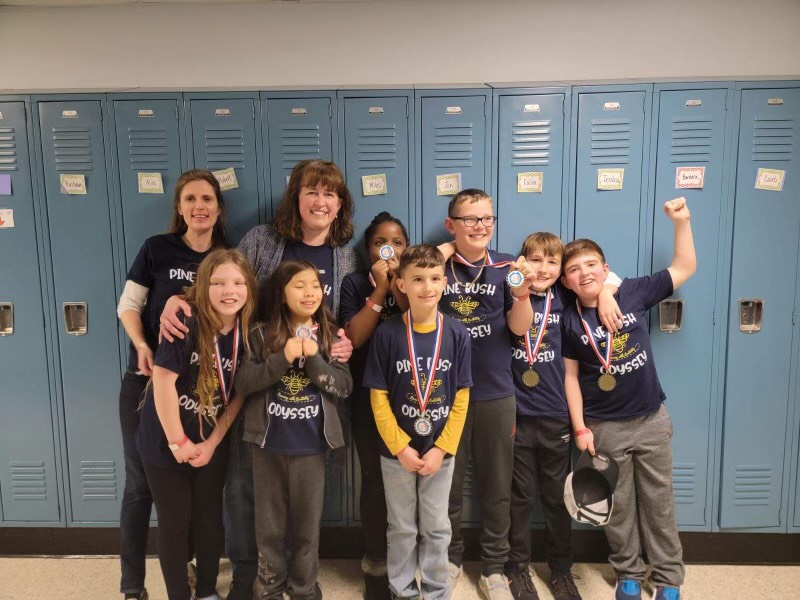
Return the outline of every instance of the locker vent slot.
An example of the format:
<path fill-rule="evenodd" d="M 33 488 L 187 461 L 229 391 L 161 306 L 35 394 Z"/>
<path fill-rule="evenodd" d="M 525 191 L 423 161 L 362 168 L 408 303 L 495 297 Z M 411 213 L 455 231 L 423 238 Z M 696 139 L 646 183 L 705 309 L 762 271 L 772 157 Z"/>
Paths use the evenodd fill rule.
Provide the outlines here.
<path fill-rule="evenodd" d="M 42 501 L 47 500 L 47 486 L 45 468 L 44 462 L 33 462 L 11 461 L 10 466 L 12 493 L 13 500 L 28 501 L 37 500 Z"/>
<path fill-rule="evenodd" d="M 281 165 L 283 169 L 292 169 L 297 162 L 308 159 L 321 159 L 320 141 L 321 135 L 319 126 L 315 124 L 299 125 L 283 126 L 280 131 Z"/>
<path fill-rule="evenodd" d="M 533 121 L 513 121 L 512 126 L 511 148 L 512 166 L 519 166 L 534 165 L 545 166 L 549 165 L 551 120 L 535 120 Z"/>
<path fill-rule="evenodd" d="M 128 128 L 131 170 L 137 171 L 150 170 L 167 171 L 169 167 L 168 160 L 167 130 L 160 129 Z"/>
<path fill-rule="evenodd" d="M 117 491 L 117 484 L 116 463 L 113 461 L 81 461 L 81 486 L 82 498 L 85 500 L 116 500 L 118 496 Z"/>
<path fill-rule="evenodd" d="M 590 165 L 620 165 L 629 164 L 631 151 L 631 133 L 632 129 L 630 119 L 593 119 L 591 123 L 591 142 Z"/>
<path fill-rule="evenodd" d="M 699 115 L 697 117 L 685 118 L 673 118 L 671 140 L 671 163 L 677 163 L 710 162 L 712 158 L 712 134 L 713 122 L 707 117 Z"/>
<path fill-rule="evenodd" d="M 468 168 L 473 166 L 473 122 L 453 123 L 443 123 L 434 125 L 434 168 Z"/>
<path fill-rule="evenodd" d="M 773 475 L 771 465 L 736 465 L 735 477 L 734 505 L 742 506 L 769 505 L 772 495 Z"/>
<path fill-rule="evenodd" d="M 0 171 L 17 171 L 17 155 L 16 148 L 15 133 L 13 128 L 0 128 Z"/>
<path fill-rule="evenodd" d="M 53 127 L 53 144 L 56 167 L 56 171 L 79 172 L 93 170 L 92 146 L 91 133 L 90 129 L 85 127 Z"/>
<path fill-rule="evenodd" d="M 696 465 L 688 463 L 677 463 L 673 465 L 673 491 L 675 503 L 690 504 L 695 503 L 696 485 Z"/>
<path fill-rule="evenodd" d="M 768 161 L 791 161 L 793 149 L 794 119 L 788 118 L 772 118 L 761 116 L 754 119 L 753 150 L 752 159 L 757 162 Z"/>
<path fill-rule="evenodd" d="M 391 169 L 396 168 L 396 126 L 392 124 L 363 124 L 358 126 L 358 143 L 357 151 L 358 167 L 362 169 L 378 169 L 382 168 Z"/>
<path fill-rule="evenodd" d="M 233 126 L 229 127 L 205 127 L 204 138 L 206 157 L 206 164 L 210 170 L 232 167 L 241 169 L 245 168 L 245 156 L 243 131 L 241 127 Z"/>

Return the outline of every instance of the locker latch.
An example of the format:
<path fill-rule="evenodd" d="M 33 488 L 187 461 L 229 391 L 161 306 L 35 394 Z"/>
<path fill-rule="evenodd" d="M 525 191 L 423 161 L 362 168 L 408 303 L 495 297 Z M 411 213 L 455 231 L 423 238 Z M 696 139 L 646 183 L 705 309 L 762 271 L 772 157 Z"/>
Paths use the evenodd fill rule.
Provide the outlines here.
<path fill-rule="evenodd" d="M 752 334 L 761 331 L 762 326 L 764 299 L 754 298 L 748 298 L 746 299 L 739 299 L 738 304 L 739 308 L 738 312 L 739 316 L 739 330 L 744 333 Z"/>
<path fill-rule="evenodd" d="M 14 328 L 13 303 L 9 302 L 0 303 L 0 336 L 8 336 L 13 334 Z"/>
<path fill-rule="evenodd" d="M 681 330 L 684 301 L 683 299 L 667 299 L 659 302 L 659 325 L 660 331 L 668 333 L 674 333 Z"/>
<path fill-rule="evenodd" d="M 67 334 L 76 336 L 85 335 L 88 329 L 88 310 L 86 302 L 66 302 L 63 304 L 65 329 Z"/>

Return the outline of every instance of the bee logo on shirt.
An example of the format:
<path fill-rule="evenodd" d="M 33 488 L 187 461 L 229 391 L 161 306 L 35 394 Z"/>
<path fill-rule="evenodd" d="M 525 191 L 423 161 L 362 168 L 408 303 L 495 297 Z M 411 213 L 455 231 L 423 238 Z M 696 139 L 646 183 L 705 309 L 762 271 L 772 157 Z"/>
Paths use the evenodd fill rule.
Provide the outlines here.
<path fill-rule="evenodd" d="M 428 403 L 433 404 L 441 403 L 443 401 L 443 397 L 435 397 L 434 394 L 438 388 L 442 385 L 442 379 L 434 379 L 432 385 L 431 396 Z M 418 404 L 418 400 L 414 391 L 411 393 L 407 394 L 407 400 L 413 404 Z M 420 374 L 420 386 L 423 391 L 425 390 L 427 384 L 426 375 L 423 373 Z M 412 389 L 414 385 L 413 379 L 409 381 Z"/>
<path fill-rule="evenodd" d="M 296 373 L 294 369 L 290 369 L 289 374 L 281 377 L 281 382 L 285 385 L 291 396 L 295 396 L 310 383 L 310 379 L 306 377 L 302 371 Z"/>
<path fill-rule="evenodd" d="M 459 295 L 457 301 L 450 302 L 450 305 L 463 317 L 469 317 L 475 309 L 479 306 L 479 302 L 473 300 L 471 296 L 466 297 Z"/>
<path fill-rule="evenodd" d="M 638 351 L 640 347 L 638 343 L 632 348 L 628 348 L 627 345 L 630 334 L 628 333 L 623 334 L 619 334 L 614 337 L 612 345 L 613 350 L 612 361 L 620 361 L 625 359 Z"/>

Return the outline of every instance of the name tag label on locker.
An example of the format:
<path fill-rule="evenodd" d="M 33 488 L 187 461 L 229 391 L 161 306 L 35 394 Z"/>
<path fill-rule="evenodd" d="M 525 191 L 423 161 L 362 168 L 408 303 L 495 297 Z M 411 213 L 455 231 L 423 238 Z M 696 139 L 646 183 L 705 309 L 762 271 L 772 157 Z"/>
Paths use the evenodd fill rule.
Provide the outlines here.
<path fill-rule="evenodd" d="M 616 101 L 612 102 L 608 102 L 604 103 L 603 110 L 619 110 L 620 108 L 620 102 Z"/>
<path fill-rule="evenodd" d="M 624 168 L 602 168 L 597 170 L 597 190 L 623 190 Z"/>
<path fill-rule="evenodd" d="M 369 107 L 368 112 L 369 114 L 373 115 L 377 115 L 384 114 L 384 108 L 379 106 L 372 106 L 374 107 Z"/>
<path fill-rule="evenodd" d="M 71 195 L 86 195 L 87 191 L 85 175 L 81 174 L 60 174 L 60 189 L 61 193 Z"/>
<path fill-rule="evenodd" d="M 294 116 L 302 116 L 307 115 L 307 109 L 303 108 L 292 108 L 290 113 Z"/>
<path fill-rule="evenodd" d="M 230 109 L 226 108 L 219 108 L 215 109 L 215 116 L 219 117 L 220 116 L 228 116 L 232 115 Z"/>
<path fill-rule="evenodd" d="M 238 181 L 236 176 L 235 169 L 233 167 L 222 170 L 214 171 L 212 173 L 219 182 L 221 191 L 225 191 L 238 188 Z"/>
<path fill-rule="evenodd" d="M 385 174 L 375 174 L 373 175 L 366 175 L 361 177 L 362 183 L 362 191 L 364 196 L 368 196 L 383 195 L 388 193 L 387 179 Z"/>
<path fill-rule="evenodd" d="M 0 228 L 11 228 L 15 227 L 14 222 L 13 209 L 0 209 Z"/>
<path fill-rule="evenodd" d="M 164 194 L 163 182 L 161 173 L 155 172 L 138 172 L 138 193 L 143 194 Z"/>
<path fill-rule="evenodd" d="M 138 117 L 154 117 L 154 111 L 151 109 L 142 109 L 138 111 Z"/>
<path fill-rule="evenodd" d="M 536 112 L 540 112 L 541 110 L 540 105 L 538 104 L 525 104 L 524 107 L 524 111 L 525 113 Z"/>
<path fill-rule="evenodd" d="M 446 114 L 449 115 L 458 115 L 462 114 L 462 108 L 459 106 L 450 106 L 446 107 Z"/>
<path fill-rule="evenodd" d="M 436 192 L 437 196 L 453 196 L 461 190 L 461 173 L 453 173 L 451 174 L 442 174 L 436 176 Z"/>
<path fill-rule="evenodd" d="M 704 186 L 704 182 L 705 166 L 701 167 L 676 167 L 676 174 L 675 185 L 676 189 L 702 189 Z"/>
<path fill-rule="evenodd" d="M 543 172 L 521 172 L 517 174 L 517 193 L 541 193 L 543 188 Z"/>
<path fill-rule="evenodd" d="M 66 110 L 62 111 L 62 118 L 78 118 L 78 114 L 77 110 Z"/>
<path fill-rule="evenodd" d="M 782 192 L 786 171 L 782 170 L 764 168 L 758 168 L 755 183 L 755 189 L 778 192 Z"/>

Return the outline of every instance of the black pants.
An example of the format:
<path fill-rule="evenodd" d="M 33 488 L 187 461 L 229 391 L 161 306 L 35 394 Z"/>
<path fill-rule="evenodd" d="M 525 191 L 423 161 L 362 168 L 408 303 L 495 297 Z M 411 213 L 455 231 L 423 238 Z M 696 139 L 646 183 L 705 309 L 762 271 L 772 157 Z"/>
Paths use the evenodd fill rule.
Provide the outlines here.
<path fill-rule="evenodd" d="M 571 430 L 569 419 L 541 418 L 518 415 L 514 448 L 514 464 L 511 497 L 511 515 L 509 569 L 514 570 L 531 560 L 531 539 L 530 524 L 531 510 L 537 487 L 540 494 L 545 521 L 546 555 L 552 578 L 569 572 L 572 565 L 571 538 L 571 519 L 565 507 L 563 499 L 564 484 L 570 468 Z"/>
<path fill-rule="evenodd" d="M 187 578 L 186 564 L 190 558 L 190 536 L 193 537 L 197 569 L 196 593 L 198 597 L 210 596 L 215 593 L 224 536 L 222 521 L 222 496 L 228 458 L 228 445 L 226 440 L 217 447 L 211 460 L 205 467 L 178 469 L 162 468 L 144 462 L 144 468 L 158 514 L 158 555 L 167 590 L 169 600 L 189 600 L 190 594 Z"/>
<path fill-rule="evenodd" d="M 353 437 L 359 458 L 361 479 L 361 486 L 359 502 L 362 530 L 364 538 L 365 555 L 370 563 L 385 563 L 387 554 L 387 507 L 380 461 L 380 436 L 375 424 L 364 424 L 353 422 L 352 427 Z"/>

